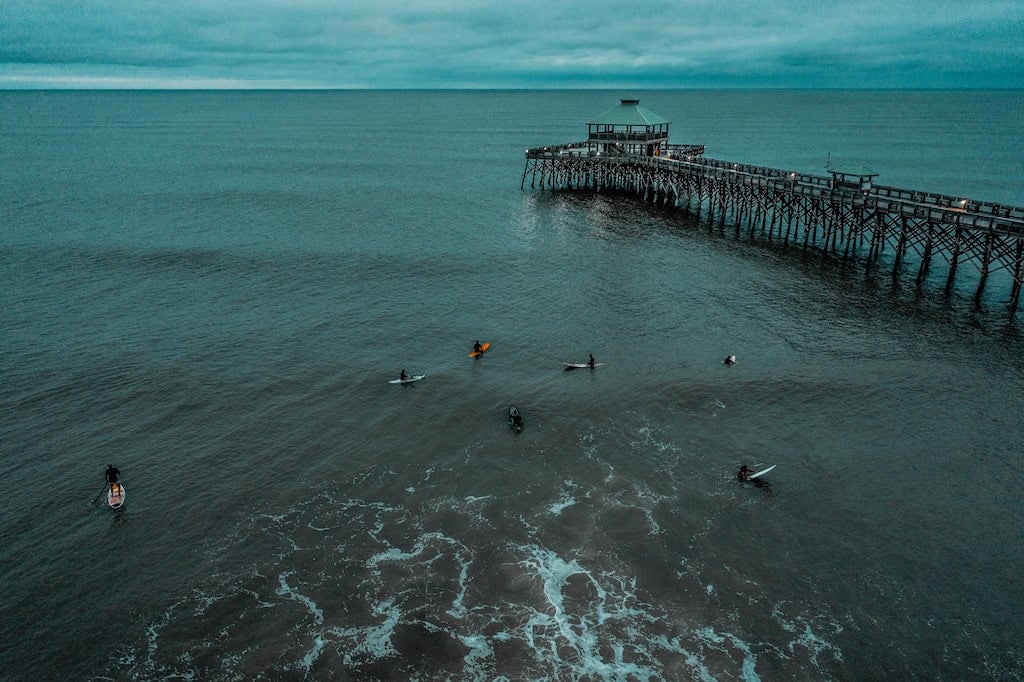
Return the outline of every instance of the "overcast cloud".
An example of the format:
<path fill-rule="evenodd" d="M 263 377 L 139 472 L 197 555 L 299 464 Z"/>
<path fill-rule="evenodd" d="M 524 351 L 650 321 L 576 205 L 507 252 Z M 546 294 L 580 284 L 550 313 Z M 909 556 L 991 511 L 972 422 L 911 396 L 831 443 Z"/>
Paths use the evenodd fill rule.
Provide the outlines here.
<path fill-rule="evenodd" d="M 488 2 L 468 0 L 243 0 L 0 0 L 0 88 L 77 87 L 484 88 L 621 87 L 1024 88 L 1024 3 L 1020 0 L 785 0 L 633 0 L 528 0 L 521 2 Z"/>

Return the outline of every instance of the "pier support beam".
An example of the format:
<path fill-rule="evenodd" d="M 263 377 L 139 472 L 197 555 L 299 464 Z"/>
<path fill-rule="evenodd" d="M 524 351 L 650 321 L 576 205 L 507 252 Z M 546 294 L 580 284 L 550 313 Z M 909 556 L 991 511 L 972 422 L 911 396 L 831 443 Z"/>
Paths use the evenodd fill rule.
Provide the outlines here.
<path fill-rule="evenodd" d="M 1011 295 L 1011 315 L 1015 314 L 1018 308 L 1019 301 L 1022 284 L 1022 280 L 1024 280 L 1024 239 L 1017 239 L 1017 245 L 1012 288 Z"/>
<path fill-rule="evenodd" d="M 928 228 L 925 247 L 916 281 L 917 286 L 920 287 L 927 276 L 932 255 L 932 248 L 933 228 L 931 223 L 928 223 Z"/>
<path fill-rule="evenodd" d="M 953 288 L 958 265 L 961 248 L 961 241 L 962 233 L 961 228 L 958 224 L 957 226 L 954 238 L 953 249 L 950 262 L 950 266 L 944 293 L 949 296 Z"/>
<path fill-rule="evenodd" d="M 993 246 L 994 236 L 990 231 L 986 236 L 986 245 L 981 267 L 978 287 L 974 299 L 976 304 L 980 302 L 989 274 L 990 262 Z"/>

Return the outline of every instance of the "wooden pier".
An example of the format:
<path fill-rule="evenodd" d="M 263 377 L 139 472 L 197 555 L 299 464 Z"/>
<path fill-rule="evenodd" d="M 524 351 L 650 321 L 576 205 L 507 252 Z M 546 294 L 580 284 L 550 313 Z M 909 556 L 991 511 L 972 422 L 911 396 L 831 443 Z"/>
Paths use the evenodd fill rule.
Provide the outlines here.
<path fill-rule="evenodd" d="M 623 100 L 620 106 L 590 122 L 587 140 L 527 150 L 521 188 L 529 176 L 531 188 L 629 192 L 649 202 L 677 207 L 704 217 L 711 224 L 734 227 L 738 236 L 744 231 L 805 249 L 818 249 L 824 257 L 856 260 L 869 270 L 884 262 L 892 267 L 892 278 L 912 276 L 920 288 L 938 264 L 945 263 L 945 289 L 948 294 L 965 271 L 973 274 L 974 300 L 980 303 L 991 275 L 1008 274 L 1010 314 L 1017 312 L 1024 275 L 1024 207 L 1009 206 L 959 197 L 875 185 L 875 172 L 860 166 L 836 166 L 823 176 L 706 158 L 703 146 L 668 144 L 668 122 L 640 107 L 638 100 Z"/>

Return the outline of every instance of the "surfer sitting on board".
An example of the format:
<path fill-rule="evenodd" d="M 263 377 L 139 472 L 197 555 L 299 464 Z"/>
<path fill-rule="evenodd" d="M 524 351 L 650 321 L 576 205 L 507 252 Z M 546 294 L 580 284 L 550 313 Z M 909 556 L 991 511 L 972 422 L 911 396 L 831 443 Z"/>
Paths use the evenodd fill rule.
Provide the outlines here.
<path fill-rule="evenodd" d="M 400 380 L 406 380 L 410 378 L 411 378 L 406 372 L 403 368 L 400 374 Z"/>
<path fill-rule="evenodd" d="M 108 467 L 105 473 L 105 478 L 107 482 L 111 485 L 111 490 L 115 490 L 115 484 L 117 484 L 120 471 L 112 464 L 108 464 Z"/>

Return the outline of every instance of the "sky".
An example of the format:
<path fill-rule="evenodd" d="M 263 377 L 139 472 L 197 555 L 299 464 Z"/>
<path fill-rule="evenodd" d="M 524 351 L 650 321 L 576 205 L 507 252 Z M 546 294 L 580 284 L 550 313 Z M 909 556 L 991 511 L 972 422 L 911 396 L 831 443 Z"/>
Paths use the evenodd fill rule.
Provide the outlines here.
<path fill-rule="evenodd" d="M 483 0 L 0 0 L 0 88 L 426 88 L 1024 88 L 1024 0 Z"/>

